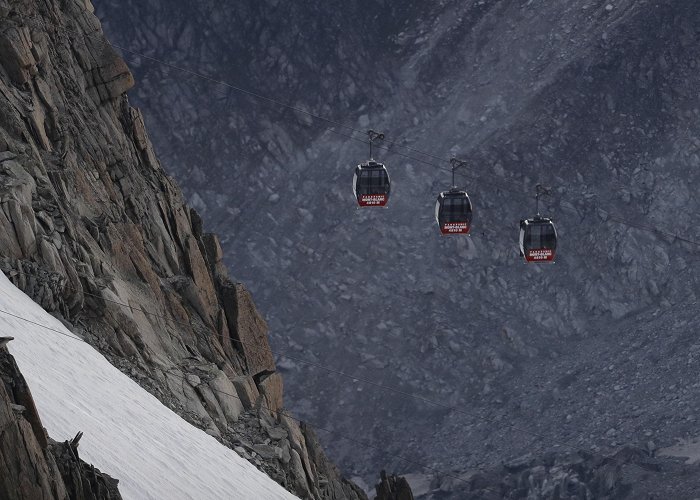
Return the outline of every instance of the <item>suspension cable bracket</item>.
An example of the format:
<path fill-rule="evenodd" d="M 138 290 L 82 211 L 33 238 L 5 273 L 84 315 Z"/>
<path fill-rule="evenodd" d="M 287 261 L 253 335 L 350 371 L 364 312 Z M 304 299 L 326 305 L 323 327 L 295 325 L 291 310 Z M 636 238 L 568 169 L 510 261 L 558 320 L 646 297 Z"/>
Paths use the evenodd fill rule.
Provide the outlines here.
<path fill-rule="evenodd" d="M 380 141 L 384 140 L 385 136 L 384 133 L 374 131 L 374 130 L 370 129 L 367 133 L 369 140 L 370 155 L 370 160 L 373 160 L 373 145 L 374 141 Z"/>
<path fill-rule="evenodd" d="M 537 217 L 540 217 L 539 203 L 542 196 L 550 196 L 552 192 L 552 189 L 544 186 L 538 183 L 536 186 L 536 211 Z"/>
<path fill-rule="evenodd" d="M 460 168 L 467 166 L 467 162 L 463 160 L 453 157 L 450 161 L 451 166 L 452 170 L 452 188 L 454 189 L 456 188 L 455 177 L 455 171 Z"/>

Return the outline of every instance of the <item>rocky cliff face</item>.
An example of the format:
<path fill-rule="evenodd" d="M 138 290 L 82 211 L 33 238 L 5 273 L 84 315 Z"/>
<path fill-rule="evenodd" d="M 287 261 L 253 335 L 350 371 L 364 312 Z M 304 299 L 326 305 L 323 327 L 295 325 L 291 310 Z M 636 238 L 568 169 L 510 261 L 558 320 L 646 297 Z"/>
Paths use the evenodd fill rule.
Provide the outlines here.
<path fill-rule="evenodd" d="M 407 454 L 447 468 L 471 467 L 555 445 L 609 447 L 624 442 L 668 441 L 697 431 L 694 414 L 700 406 L 688 367 L 695 373 L 698 298 L 697 247 L 665 234 L 638 230 L 611 220 L 609 213 L 698 240 L 693 219 L 700 209 L 696 192 L 700 165 L 697 91 L 700 12 L 694 0 L 513 2 L 505 0 L 470 2 L 324 2 L 317 4 L 244 1 L 231 8 L 215 2 L 95 0 L 114 40 L 126 47 L 231 82 L 362 129 L 373 126 L 402 144 L 446 158 L 453 154 L 469 159 L 468 177 L 460 177 L 476 204 L 475 233 L 468 239 L 440 239 L 431 216 L 436 194 L 449 185 L 449 174 L 420 162 L 435 159 L 399 148 L 376 155 L 387 161 L 394 183 L 390 208 L 380 213 L 356 212 L 350 192 L 352 167 L 366 156 L 365 146 L 327 129 L 327 125 L 134 56 L 133 62 L 142 84 L 135 95 L 173 174 L 182 181 L 188 197 L 222 236 L 225 257 L 238 277 L 250 282 L 270 324 L 276 349 L 456 407 L 451 412 L 336 377 L 319 377 L 317 369 L 285 358 L 281 362 L 295 411 L 347 435 L 361 430 L 388 449 L 357 460 L 356 449 L 338 440 L 328 444 L 345 469 L 363 472 L 407 467 L 394 456 Z M 534 187 L 539 181 L 555 189 L 545 208 L 560 224 L 560 262 L 548 268 L 526 267 L 517 260 L 517 221 L 534 211 Z"/>
<path fill-rule="evenodd" d="M 267 327 L 245 287 L 228 279 L 219 238 L 204 232 L 201 218 L 186 204 L 178 187 L 165 173 L 152 148 L 140 111 L 130 106 L 126 93 L 135 83 L 125 62 L 106 41 L 89 0 L 52 1 L 0 0 L 0 267 L 20 289 L 70 326 L 117 365 L 181 415 L 249 458 L 290 490 L 306 498 L 364 498 L 364 494 L 342 478 L 325 456 L 313 434 L 282 413 L 283 386 L 267 341 Z"/>
<path fill-rule="evenodd" d="M 79 439 L 69 443 L 55 443 L 46 435 L 30 391 L 15 362 L 5 346 L 9 338 L 2 337 L 0 341 L 0 497 L 4 500 L 69 500 L 120 500 L 117 481 L 80 460 L 77 447 Z"/>

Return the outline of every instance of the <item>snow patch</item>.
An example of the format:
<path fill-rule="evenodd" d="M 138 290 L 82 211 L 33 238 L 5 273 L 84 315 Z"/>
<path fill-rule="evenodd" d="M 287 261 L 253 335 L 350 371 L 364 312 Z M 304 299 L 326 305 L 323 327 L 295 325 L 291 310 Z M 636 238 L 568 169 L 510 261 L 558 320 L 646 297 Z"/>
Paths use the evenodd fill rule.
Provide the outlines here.
<path fill-rule="evenodd" d="M 119 487 L 124 499 L 152 500 L 161 499 L 291 499 L 296 498 L 248 462 L 204 432 L 186 422 L 113 366 L 88 344 L 75 339 L 73 334 L 13 285 L 0 272 L 0 309 L 56 331 L 34 325 L 0 312 L 0 333 L 16 337 L 8 346 L 30 387 L 43 423 L 52 438 L 61 441 L 72 438 L 79 430 L 85 433 L 80 445 L 81 458 L 120 481 Z"/>

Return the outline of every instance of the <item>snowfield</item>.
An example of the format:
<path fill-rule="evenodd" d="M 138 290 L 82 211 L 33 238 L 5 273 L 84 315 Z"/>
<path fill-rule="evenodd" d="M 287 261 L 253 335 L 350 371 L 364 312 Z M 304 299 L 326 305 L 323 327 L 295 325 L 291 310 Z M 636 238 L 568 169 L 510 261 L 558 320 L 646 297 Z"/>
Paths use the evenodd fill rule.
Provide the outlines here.
<path fill-rule="evenodd" d="M 0 312 L 0 335 L 16 337 L 8 346 L 30 387 L 44 425 L 53 439 L 60 441 L 72 438 L 80 430 L 85 434 L 80 443 L 81 458 L 119 480 L 119 489 L 125 499 L 156 500 L 292 499 L 296 498 L 248 462 L 204 432 L 190 425 L 110 364 L 106 359 L 89 345 Z M 5 275 L 0 272 L 0 309 L 71 336 L 70 331 L 9 282 Z"/>

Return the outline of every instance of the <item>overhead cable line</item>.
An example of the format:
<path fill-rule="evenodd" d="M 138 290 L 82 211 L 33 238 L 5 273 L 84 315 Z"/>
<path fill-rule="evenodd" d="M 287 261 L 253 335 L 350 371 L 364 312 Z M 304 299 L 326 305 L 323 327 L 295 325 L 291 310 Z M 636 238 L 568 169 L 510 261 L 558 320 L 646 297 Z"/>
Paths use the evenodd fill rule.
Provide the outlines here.
<path fill-rule="evenodd" d="M 169 68 L 233 90 L 274 105 L 298 112 L 333 126 L 342 128 L 358 134 L 366 135 L 366 131 L 357 128 L 320 115 L 301 108 L 230 83 L 224 80 L 212 77 L 201 72 L 189 69 L 111 42 L 102 33 L 98 34 L 81 33 L 56 24 L 47 22 L 42 16 L 27 16 L 41 21 L 44 30 L 48 31 L 46 26 L 50 25 L 57 29 L 79 37 L 92 39 L 103 44 L 111 46 L 131 55 L 142 58 Z M 450 171 L 450 167 L 443 167 L 432 162 L 410 156 L 395 150 L 394 146 L 443 162 L 450 162 L 453 158 L 447 159 L 394 141 L 386 145 L 377 145 L 376 147 L 413 161 L 444 170 Z M 696 246 L 700 247 L 700 241 L 693 240 L 650 226 L 635 223 L 621 217 L 609 217 L 621 224 L 641 230 L 665 235 Z M 522 197 L 530 197 L 526 193 L 506 188 L 502 185 L 465 172 L 459 172 L 457 175 L 472 179 L 500 190 Z M 327 130 L 363 143 L 370 144 L 366 140 L 344 134 L 328 126 Z M 610 215 L 609 211 L 599 208 L 597 209 Z"/>
<path fill-rule="evenodd" d="M 384 390 L 392 391 L 412 398 L 417 399 L 429 404 L 445 408 L 449 410 L 468 415 L 460 410 L 441 403 L 407 393 L 407 392 L 368 380 L 361 379 L 340 371 L 315 363 L 282 353 L 271 351 L 273 354 L 286 357 L 292 360 L 300 363 L 318 367 L 326 371 L 380 388 Z M 263 98 L 264 96 L 254 93 L 220 80 L 215 79 L 194 71 L 183 68 L 137 52 L 115 45 L 113 46 L 133 54 L 144 57 L 172 68 L 189 73 L 198 77 L 204 78 L 209 81 L 226 86 L 235 90 L 239 90 L 254 96 Z M 672 233 L 631 223 L 618 217 L 614 217 L 615 221 L 640 229 L 657 232 L 672 237 L 678 238 L 686 242 L 700 246 L 700 243 L 684 238 Z M 61 27 L 57 28 L 82 36 L 94 38 L 103 43 L 110 44 L 102 35 L 98 38 L 90 35 L 78 33 Z M 359 130 L 341 124 L 337 122 L 306 112 L 311 116 L 321 119 L 329 123 L 356 131 Z M 399 152 L 393 152 L 412 160 L 427 164 L 439 168 L 443 168 L 431 162 L 414 158 Z M 292 106 L 287 105 L 279 101 L 269 98 L 265 98 L 268 102 L 283 106 L 298 111 L 305 111 Z M 101 296 L 95 296 L 103 300 L 114 302 L 134 310 L 132 306 L 107 299 Z M 519 195 L 523 195 L 523 193 L 508 190 L 498 185 L 494 185 L 499 188 Z M 230 338 L 229 340 L 243 344 L 240 340 Z M 353 139 L 368 144 L 368 142 L 363 140 L 351 137 Z M 145 314 L 154 314 L 141 310 Z M 444 167 L 445 170 L 451 170 Z M 83 293 L 90 294 L 83 291 Z"/>
<path fill-rule="evenodd" d="M 313 429 L 317 429 L 366 448 L 381 452 L 386 454 L 387 450 L 362 440 L 344 435 L 337 432 L 314 424 L 310 422 L 305 422 L 281 410 L 274 410 L 261 403 L 258 406 L 265 409 L 272 414 L 283 416 L 301 424 L 309 424 Z M 86 344 L 91 348 L 94 349 L 89 343 L 79 337 L 67 334 L 61 331 L 4 310 L 0 308 L 0 313 L 46 330 Z M 420 467 L 440 475 L 454 479 L 469 485 L 472 483 L 463 479 L 456 475 L 444 472 L 436 468 L 403 456 L 392 453 L 391 457 Z M 243 402 L 243 399 L 236 395 L 210 387 L 213 392 L 233 398 Z M 187 380 L 185 376 L 175 373 L 171 369 L 165 371 L 169 374 L 183 380 Z"/>
<path fill-rule="evenodd" d="M 188 69 L 137 52 L 115 44 L 110 44 L 120 50 L 189 74 L 266 101 L 307 115 L 333 125 L 359 133 L 365 133 L 354 128 L 317 115 L 301 108 L 295 107 L 228 83 Z M 318 364 L 294 358 L 285 354 L 274 353 L 305 364 L 313 365 L 340 375 L 387 390 L 393 391 L 434 405 L 441 406 L 450 410 L 469 415 L 458 409 L 385 386 L 357 378 L 339 371 L 333 370 Z M 607 213 L 611 220 L 642 230 L 654 232 L 672 237 L 691 244 L 700 246 L 698 242 L 652 227 L 629 222 L 613 215 L 602 209 L 598 209 Z M 409 156 L 391 149 L 391 146 L 384 147 L 393 153 L 412 160 L 446 170 L 450 170 L 430 162 Z M 446 160 L 422 151 L 395 143 L 391 143 L 411 151 L 442 161 Z M 134 310 L 139 310 L 145 314 L 155 315 L 138 308 L 99 296 L 95 295 L 102 300 L 113 302 Z M 525 193 L 512 191 L 496 185 L 500 189 L 526 197 Z M 72 32 L 80 36 L 91 37 L 91 35 Z M 109 44 L 104 38 L 100 37 L 101 42 Z M 244 343 L 238 340 L 229 338 L 230 341 Z M 81 292 L 87 295 L 94 295 L 83 291 Z M 60 29 L 71 32 L 65 28 L 57 27 Z M 4 311 L 0 311 L 11 316 L 14 316 Z M 356 138 L 352 139 L 366 142 Z M 481 182 L 487 182 L 477 178 Z M 25 318 L 19 318 L 29 322 Z M 80 340 L 76 337 L 70 337 Z"/>
<path fill-rule="evenodd" d="M 330 368 L 318 363 L 290 355 L 284 351 L 272 350 L 270 347 L 269 352 L 277 356 L 282 357 L 338 375 L 358 383 L 367 384 L 386 391 L 391 392 L 449 410 L 457 410 L 446 404 L 433 401 L 429 399 L 414 395 L 395 387 L 382 384 L 366 379 L 358 377 L 336 369 Z M 192 328 L 192 324 L 176 320 L 160 314 L 152 312 L 140 307 L 132 306 L 132 305 L 83 290 L 78 289 L 65 283 L 64 287 L 78 293 L 105 301 L 151 317 L 163 320 L 172 324 L 187 327 L 188 329 Z M 258 345 L 253 343 L 247 342 L 231 337 L 224 337 L 223 334 L 217 333 L 214 336 L 242 346 L 247 346 L 258 347 Z M 13 270 L 15 272 L 31 276 L 39 277 L 39 274 L 33 274 L 23 271 Z M 467 412 L 461 412 L 468 416 Z M 200 335 L 196 331 L 195 335 Z"/>
<path fill-rule="evenodd" d="M 45 18 L 38 16 L 26 16 L 28 17 L 40 20 L 44 25 L 45 31 L 47 23 L 55 28 L 80 37 L 89 38 L 104 44 L 109 45 L 131 55 L 142 58 L 169 68 L 233 90 L 276 106 L 280 106 L 305 115 L 323 122 L 362 134 L 367 132 L 346 124 L 327 118 L 304 109 L 230 83 L 226 81 L 205 74 L 201 72 L 186 68 L 158 58 L 130 49 L 107 40 L 103 33 L 96 35 L 78 32 L 56 24 L 47 22 Z"/>
<path fill-rule="evenodd" d="M 386 454 L 386 449 L 358 439 L 354 437 L 350 437 L 333 430 L 318 426 L 311 422 L 306 422 L 295 417 L 281 410 L 274 410 L 260 402 L 255 407 L 265 408 L 271 414 L 275 413 L 286 417 L 301 424 L 307 423 L 311 427 L 361 446 L 370 449 Z M 0 308 L 0 313 L 65 337 L 75 341 L 81 342 L 93 349 L 96 349 L 82 338 L 68 334 L 59 330 L 12 313 Z M 413 464 L 440 475 L 454 479 L 472 487 L 472 482 L 464 479 L 454 474 L 444 472 L 436 468 L 392 452 L 391 457 L 407 463 Z M 545 439 L 543 436 L 531 430 L 520 428 L 511 424 L 509 427 L 514 430 L 530 435 L 539 439 Z M 210 388 L 214 392 L 231 397 L 243 402 L 240 397 L 221 390 Z M 167 373 L 183 380 L 188 380 L 185 376 L 175 373 L 170 368 Z M 580 448 L 564 443 L 562 446 L 569 449 L 574 453 L 578 452 Z M 483 488 L 481 489 L 497 493 L 501 493 L 490 487 Z"/>
<path fill-rule="evenodd" d="M 609 219 L 626 226 L 644 231 L 661 234 L 700 247 L 700 241 L 692 240 L 676 233 L 672 233 L 652 226 L 636 223 L 615 215 L 605 209 L 600 207 L 596 207 L 597 210 L 607 215 Z M 481 177 L 463 172 L 457 171 L 455 175 L 461 176 L 517 196 L 529 199 L 532 196 L 521 191 L 516 191 L 508 188 L 499 183 L 486 180 Z M 427 160 L 419 159 L 391 149 L 390 146 L 385 146 L 380 144 L 374 147 L 384 149 L 394 154 L 447 172 L 452 172 L 452 169 L 448 167 L 443 167 Z M 350 139 L 368 145 L 368 141 L 335 131 L 335 133 Z M 574 210 L 562 204 L 562 209 Z"/>
<path fill-rule="evenodd" d="M 377 383 L 367 379 L 354 376 L 333 368 L 329 368 L 321 364 L 291 356 L 282 351 L 273 351 L 270 347 L 269 352 L 278 356 L 282 356 L 306 365 L 315 367 L 333 374 L 347 378 L 356 382 L 366 384 L 400 396 L 404 399 L 408 398 L 448 410 L 448 411 L 466 416 L 471 420 L 474 416 L 458 408 L 426 398 L 412 394 L 397 388 Z M 165 321 L 173 324 L 192 328 L 191 324 L 183 322 L 118 301 L 80 290 L 65 284 L 66 288 L 124 307 Z M 542 434 L 510 424 L 511 428 L 545 442 L 547 438 Z M 213 336 L 242 345 L 252 344 L 231 337 L 227 338 L 218 333 Z M 572 445 L 563 444 L 561 445 L 575 452 L 579 449 Z M 198 331 L 192 330 L 198 336 L 202 336 Z M 413 420 L 404 416 L 404 420 Z M 75 340 L 86 341 L 76 337 Z"/>
<path fill-rule="evenodd" d="M 437 402 L 430 399 L 415 395 L 398 388 L 380 383 L 364 378 L 358 377 L 337 369 L 331 368 L 321 364 L 291 355 L 284 351 L 274 350 L 270 348 L 269 352 L 274 355 L 286 358 L 302 364 L 315 367 L 327 372 L 346 378 L 358 383 L 362 383 L 389 392 L 401 395 L 424 403 L 451 411 L 455 411 L 463 414 L 467 416 L 472 416 L 467 413 L 443 403 Z M 176 320 L 160 314 L 152 312 L 140 307 L 135 306 L 116 300 L 107 298 L 103 296 L 75 288 L 66 283 L 63 286 L 78 293 L 112 303 L 136 312 L 172 323 L 172 324 L 186 327 L 191 330 L 192 324 Z M 226 337 L 222 334 L 217 332 L 214 336 L 242 346 L 246 346 L 259 347 L 258 344 L 243 341 L 230 336 Z M 27 275 L 33 275 L 24 271 L 14 271 Z M 201 334 L 195 331 L 196 336 Z M 32 274 L 37 277 L 40 275 Z"/>

